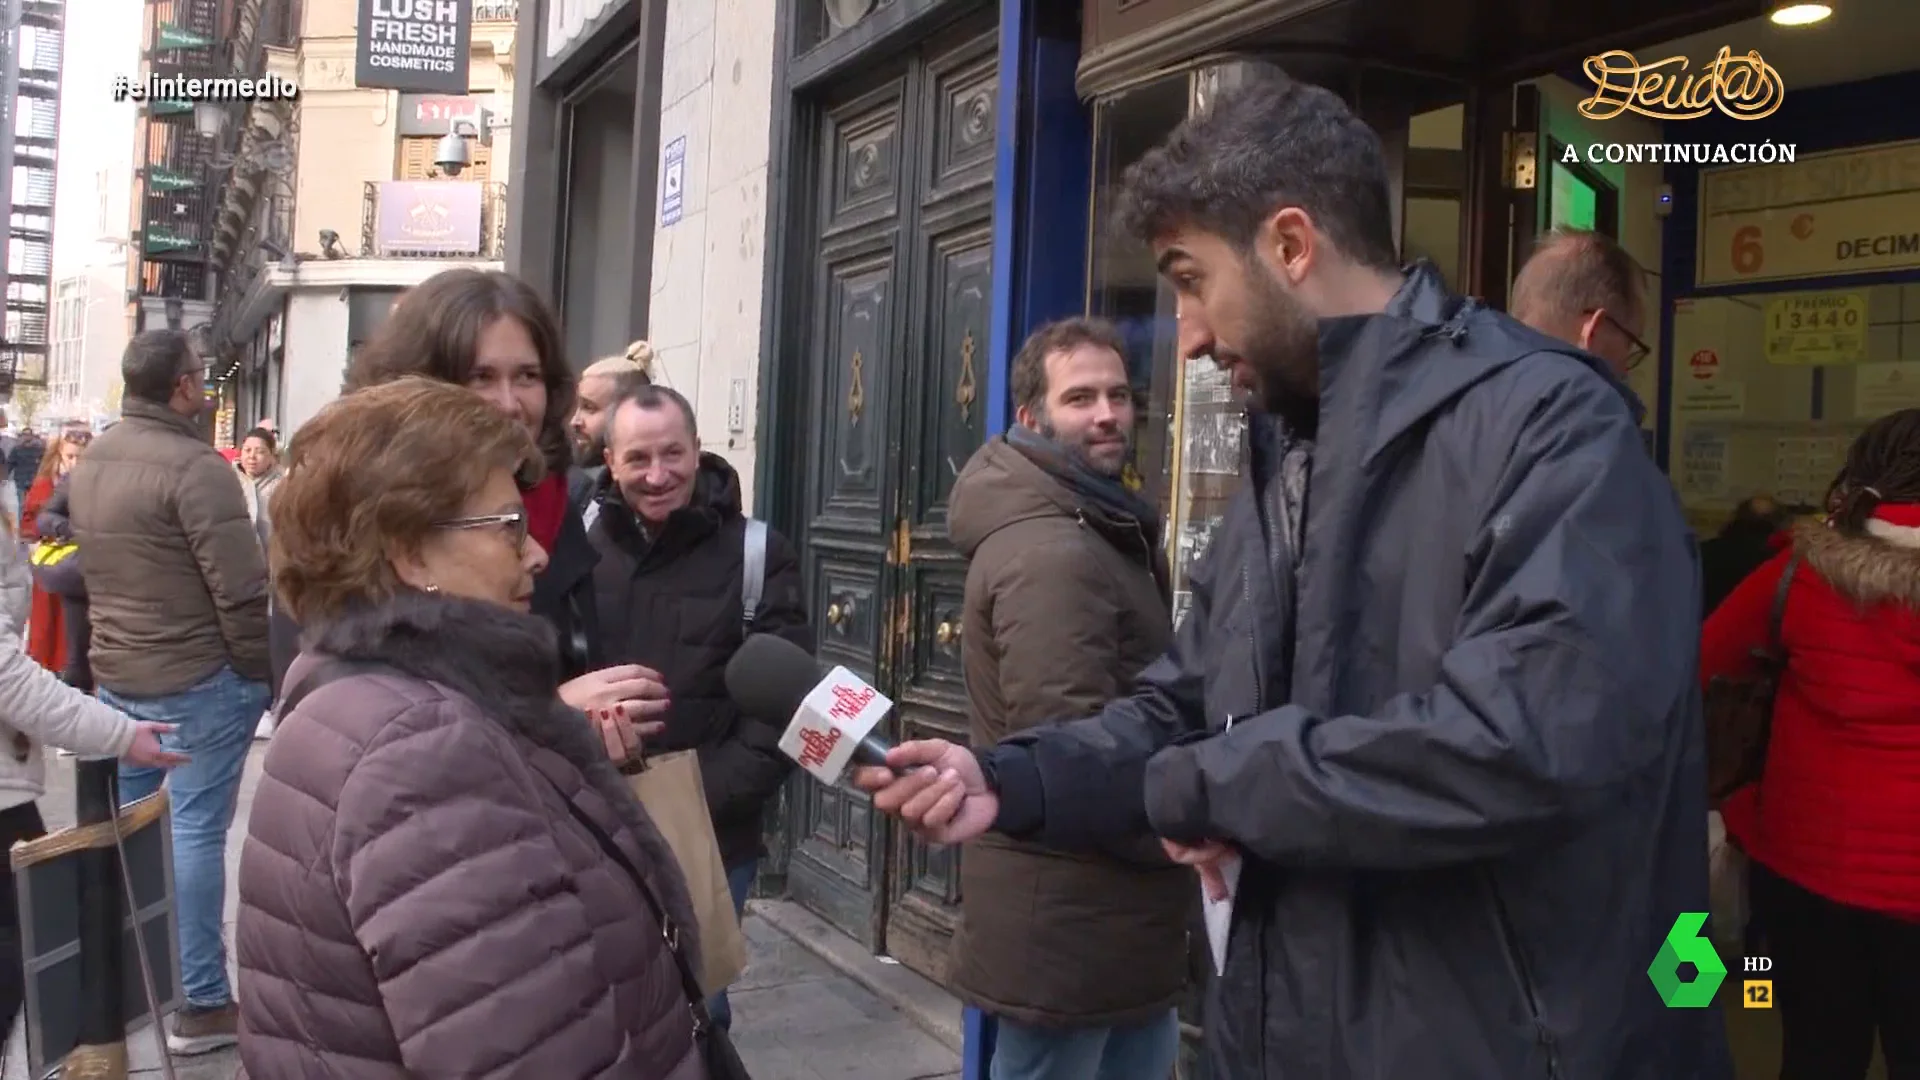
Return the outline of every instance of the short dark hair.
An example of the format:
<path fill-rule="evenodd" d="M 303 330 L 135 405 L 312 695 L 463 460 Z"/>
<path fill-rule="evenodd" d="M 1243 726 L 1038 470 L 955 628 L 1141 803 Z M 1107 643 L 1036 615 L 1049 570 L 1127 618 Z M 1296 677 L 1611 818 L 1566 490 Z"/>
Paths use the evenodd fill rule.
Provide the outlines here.
<path fill-rule="evenodd" d="M 263 427 L 256 426 L 245 433 L 241 441 L 243 445 L 247 440 L 256 438 L 262 440 L 269 451 L 277 451 L 277 441 L 273 432 Z"/>
<path fill-rule="evenodd" d="M 171 399 L 177 382 L 199 362 L 188 334 L 181 330 L 157 329 L 136 334 L 128 343 L 124 351 L 121 366 L 125 397 L 151 404 L 166 405 Z"/>
<path fill-rule="evenodd" d="M 1095 317 L 1068 317 L 1044 324 L 1033 331 L 1019 349 L 1011 365 L 1010 384 L 1015 406 L 1038 410 L 1044 407 L 1048 391 L 1046 359 L 1057 352 L 1068 351 L 1084 345 L 1093 345 L 1110 349 L 1120 356 L 1124 365 L 1127 355 L 1126 343 L 1118 330 L 1110 321 Z"/>
<path fill-rule="evenodd" d="M 1514 279 L 1509 307 L 1514 317 L 1536 327 L 1545 320 L 1577 318 L 1588 312 L 1603 309 L 1628 317 L 1642 315 L 1644 270 L 1614 239 L 1593 231 L 1563 228 L 1551 231 L 1540 240 Z"/>
<path fill-rule="evenodd" d="M 628 391 L 617 395 L 608 413 L 608 436 L 611 436 L 612 424 L 622 409 L 630 404 L 646 410 L 654 410 L 671 407 L 678 409 L 684 418 L 690 435 L 698 439 L 697 423 L 693 408 L 685 397 L 671 388 L 644 381 Z"/>
<path fill-rule="evenodd" d="M 413 374 L 466 386 L 475 363 L 480 335 L 499 318 L 513 318 L 522 325 L 535 346 L 548 398 L 537 441 L 550 471 L 562 474 L 571 462 L 571 436 L 567 425 L 575 407 L 576 375 L 564 355 L 560 331 L 550 307 L 530 285 L 505 272 L 460 268 L 440 272 L 403 293 L 384 321 L 353 357 L 345 389 L 351 391 Z"/>
<path fill-rule="evenodd" d="M 1388 269 L 1397 267 L 1387 171 L 1379 137 L 1330 90 L 1296 81 L 1271 64 L 1249 63 L 1242 84 L 1222 95 L 1209 111 L 1187 118 L 1162 142 L 1125 171 L 1117 216 L 1125 231 L 1149 243 L 1183 227 L 1197 227 L 1216 234 L 1244 251 L 1250 248 L 1262 223 L 1282 206 L 1299 206 L 1342 253 L 1363 265 Z"/>

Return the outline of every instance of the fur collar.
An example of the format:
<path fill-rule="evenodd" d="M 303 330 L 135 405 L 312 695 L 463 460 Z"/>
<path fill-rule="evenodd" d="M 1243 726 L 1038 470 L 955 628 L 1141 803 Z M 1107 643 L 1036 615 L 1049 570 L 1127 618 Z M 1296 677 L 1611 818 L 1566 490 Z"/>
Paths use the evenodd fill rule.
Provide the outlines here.
<path fill-rule="evenodd" d="M 636 839 L 651 867 L 674 871 L 652 875 L 647 883 L 682 930 L 681 945 L 693 970 L 700 970 L 697 920 L 676 857 L 606 753 L 603 744 L 582 713 L 564 704 L 556 694 L 561 681 L 554 631 L 548 620 L 479 601 L 407 591 L 384 603 L 358 608 L 307 629 L 305 645 L 313 651 L 346 660 L 383 664 L 411 676 L 444 686 L 468 698 L 484 715 L 514 733 L 567 759 L 605 800 Z"/>
<path fill-rule="evenodd" d="M 1920 610 L 1920 549 L 1900 545 L 1876 536 L 1849 536 L 1823 522 L 1800 522 L 1794 529 L 1794 548 L 1807 565 L 1840 594 L 1864 607 L 1890 601 Z"/>

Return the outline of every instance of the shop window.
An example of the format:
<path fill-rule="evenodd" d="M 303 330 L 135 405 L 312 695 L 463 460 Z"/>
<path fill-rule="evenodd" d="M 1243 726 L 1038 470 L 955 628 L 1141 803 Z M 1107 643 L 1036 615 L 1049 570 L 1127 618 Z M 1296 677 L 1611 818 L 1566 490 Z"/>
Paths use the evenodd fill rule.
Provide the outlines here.
<path fill-rule="evenodd" d="M 1673 306 L 1674 368 L 1668 415 L 1672 433 L 1671 474 L 1691 521 L 1704 532 L 1716 531 L 1739 501 L 1764 494 L 1801 513 L 1816 513 L 1853 440 L 1872 421 L 1900 409 L 1920 407 L 1920 283 L 1851 287 L 1840 284 L 1817 291 L 1681 299 Z"/>
<path fill-rule="evenodd" d="M 396 180 L 455 179 L 461 181 L 490 182 L 491 147 L 470 136 L 463 137 L 467 143 L 471 164 L 456 177 L 447 177 L 434 163 L 437 145 L 441 136 L 406 136 L 399 139 Z"/>

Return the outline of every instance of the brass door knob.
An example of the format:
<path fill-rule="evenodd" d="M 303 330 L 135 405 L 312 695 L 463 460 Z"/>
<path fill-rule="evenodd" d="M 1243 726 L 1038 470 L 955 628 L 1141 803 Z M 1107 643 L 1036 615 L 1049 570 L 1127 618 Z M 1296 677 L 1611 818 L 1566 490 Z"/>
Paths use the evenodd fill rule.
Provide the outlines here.
<path fill-rule="evenodd" d="M 826 613 L 826 621 L 830 626 L 839 627 L 843 625 L 848 618 L 849 610 L 837 602 L 830 605 Z"/>
<path fill-rule="evenodd" d="M 948 621 L 942 621 L 936 629 L 935 636 L 937 643 L 943 646 L 956 642 L 961 637 L 961 628 L 958 624 Z"/>

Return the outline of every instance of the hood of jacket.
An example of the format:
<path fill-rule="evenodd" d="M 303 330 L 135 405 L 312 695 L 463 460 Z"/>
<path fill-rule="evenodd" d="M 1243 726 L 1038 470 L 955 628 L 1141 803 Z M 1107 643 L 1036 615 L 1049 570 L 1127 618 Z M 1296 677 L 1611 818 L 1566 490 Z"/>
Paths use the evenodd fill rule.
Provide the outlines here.
<path fill-rule="evenodd" d="M 1405 269 L 1402 284 L 1383 312 L 1319 320 L 1319 345 L 1321 382 L 1320 431 L 1354 420 L 1357 407 L 1369 422 L 1359 430 L 1370 431 L 1360 463 L 1364 465 L 1472 386 L 1540 351 L 1571 356 L 1606 379 L 1639 419 L 1644 418 L 1645 406 L 1600 358 L 1514 322 L 1506 322 L 1498 332 L 1525 336 L 1533 348 L 1473 349 L 1473 317 L 1485 308 L 1479 301 L 1452 295 L 1437 269 L 1424 259 Z M 1421 347 L 1436 341 L 1453 346 L 1441 357 Z"/>
<path fill-rule="evenodd" d="M 1881 523 L 1869 519 L 1867 536 L 1850 536 L 1822 521 L 1804 521 L 1796 524 L 1793 534 L 1794 549 L 1810 568 L 1820 575 L 1835 591 L 1864 608 L 1891 601 L 1920 614 L 1920 544 L 1898 530 L 1874 528 Z"/>
<path fill-rule="evenodd" d="M 1101 507 L 1099 503 L 1042 467 L 1003 435 L 992 438 L 973 455 L 956 480 L 948 508 L 948 535 L 962 555 L 969 559 L 992 534 L 1020 522 L 1047 517 L 1073 518 L 1091 527 L 1124 551 L 1151 546 L 1146 534 L 1150 525 Z"/>

